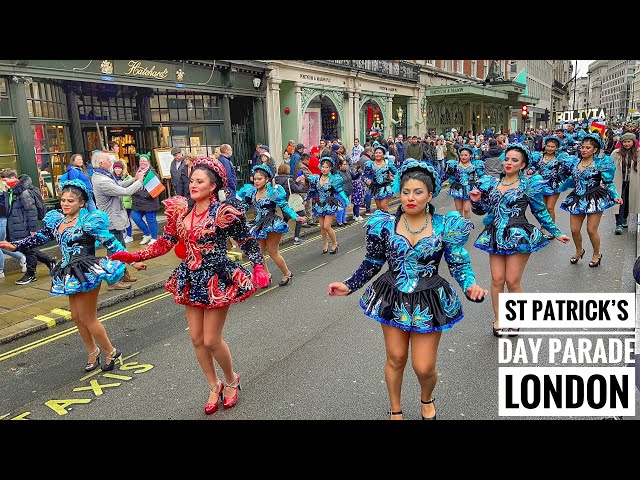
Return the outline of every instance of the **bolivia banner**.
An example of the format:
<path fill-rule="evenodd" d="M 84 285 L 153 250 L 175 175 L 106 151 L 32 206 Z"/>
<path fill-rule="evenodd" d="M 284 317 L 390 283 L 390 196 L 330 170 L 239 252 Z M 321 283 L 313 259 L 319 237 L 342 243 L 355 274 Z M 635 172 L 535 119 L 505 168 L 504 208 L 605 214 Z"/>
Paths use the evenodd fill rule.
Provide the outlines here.
<path fill-rule="evenodd" d="M 591 132 L 597 133 L 603 138 L 605 138 L 606 127 L 605 125 L 594 122 L 592 122 L 589 128 L 590 133 Z"/>
<path fill-rule="evenodd" d="M 143 186 L 149 193 L 154 199 L 163 192 L 165 188 L 157 176 L 150 170 L 147 174 L 143 181 Z"/>

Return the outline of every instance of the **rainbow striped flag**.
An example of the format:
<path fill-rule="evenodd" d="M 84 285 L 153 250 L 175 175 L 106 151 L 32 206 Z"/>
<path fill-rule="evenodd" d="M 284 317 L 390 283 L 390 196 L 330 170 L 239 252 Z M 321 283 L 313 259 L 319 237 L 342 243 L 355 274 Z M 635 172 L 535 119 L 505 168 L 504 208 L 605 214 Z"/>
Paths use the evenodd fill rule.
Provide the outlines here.
<path fill-rule="evenodd" d="M 163 185 L 158 177 L 150 170 L 147 174 L 142 183 L 144 187 L 153 198 L 155 198 L 161 194 L 165 189 L 164 185 Z"/>
<path fill-rule="evenodd" d="M 602 124 L 593 121 L 589 127 L 589 131 L 592 132 L 597 133 L 603 138 L 605 138 L 606 126 Z"/>

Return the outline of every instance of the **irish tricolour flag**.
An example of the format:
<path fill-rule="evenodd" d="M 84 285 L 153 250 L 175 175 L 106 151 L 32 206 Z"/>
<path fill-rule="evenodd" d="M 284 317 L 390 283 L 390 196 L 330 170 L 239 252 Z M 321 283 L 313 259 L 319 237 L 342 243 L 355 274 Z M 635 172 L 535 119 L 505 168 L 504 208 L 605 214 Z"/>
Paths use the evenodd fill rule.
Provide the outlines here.
<path fill-rule="evenodd" d="M 149 193 L 154 199 L 163 192 L 165 188 L 158 177 L 151 171 L 149 171 L 143 181 L 143 186 Z"/>

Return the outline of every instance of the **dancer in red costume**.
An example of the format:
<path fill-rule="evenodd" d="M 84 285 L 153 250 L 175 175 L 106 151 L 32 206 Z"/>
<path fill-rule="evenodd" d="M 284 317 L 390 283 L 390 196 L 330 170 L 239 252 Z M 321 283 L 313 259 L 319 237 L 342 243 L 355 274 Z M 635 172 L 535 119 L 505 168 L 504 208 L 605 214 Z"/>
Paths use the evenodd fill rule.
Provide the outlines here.
<path fill-rule="evenodd" d="M 175 245 L 175 254 L 183 259 L 166 283 L 165 288 L 174 295 L 174 302 L 185 305 L 189 330 L 197 359 L 209 383 L 210 395 L 205 407 L 206 415 L 216 412 L 221 399 L 225 408 L 233 407 L 237 402 L 240 377 L 234 370 L 229 347 L 222 337 L 223 328 L 230 304 L 243 300 L 251 295 L 260 287 L 267 286 L 269 279 L 263 267 L 263 260 L 258 243 L 247 228 L 244 209 L 239 201 L 232 199 L 220 202 L 218 193 L 227 187 L 227 179 L 224 166 L 217 160 L 209 158 L 198 158 L 193 163 L 189 185 L 191 201 L 181 196 L 175 196 L 164 201 L 167 222 L 162 236 L 153 244 L 135 253 L 117 252 L 111 258 L 128 262 L 135 262 L 164 255 Z M 248 257 L 253 265 L 253 274 L 227 257 L 226 245 L 229 237 L 233 238 Z M 214 360 L 218 362 L 224 373 L 225 381 L 219 380 L 215 367 Z"/>

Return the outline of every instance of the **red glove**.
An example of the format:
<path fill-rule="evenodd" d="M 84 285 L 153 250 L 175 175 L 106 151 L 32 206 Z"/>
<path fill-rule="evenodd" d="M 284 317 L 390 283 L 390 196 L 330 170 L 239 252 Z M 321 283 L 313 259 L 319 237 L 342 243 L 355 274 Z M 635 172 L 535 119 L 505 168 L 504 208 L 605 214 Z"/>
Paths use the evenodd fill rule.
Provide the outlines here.
<path fill-rule="evenodd" d="M 139 253 L 130 253 L 126 251 L 119 251 L 110 255 L 109 258 L 120 261 L 126 263 L 138 262 L 142 259 Z"/>
<path fill-rule="evenodd" d="M 256 284 L 260 287 L 263 288 L 269 285 L 270 282 L 269 277 L 265 270 L 263 265 L 259 264 L 254 264 L 254 272 L 252 276 L 252 283 Z"/>

